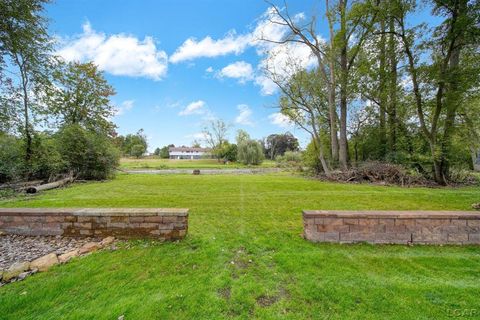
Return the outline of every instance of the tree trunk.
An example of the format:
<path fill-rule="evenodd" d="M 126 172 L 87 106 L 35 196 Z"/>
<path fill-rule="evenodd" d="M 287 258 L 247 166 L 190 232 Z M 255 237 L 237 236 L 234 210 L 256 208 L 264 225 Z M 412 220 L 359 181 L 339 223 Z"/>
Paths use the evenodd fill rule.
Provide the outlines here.
<path fill-rule="evenodd" d="M 347 49 L 348 45 L 346 37 L 346 0 L 340 0 L 339 4 L 340 8 L 340 18 L 341 22 L 340 24 L 341 28 L 340 32 L 341 40 L 340 65 L 341 72 L 340 91 L 340 131 L 339 154 L 340 169 L 347 170 L 348 166 L 348 156 L 347 133 L 347 100 L 348 70 Z"/>
<path fill-rule="evenodd" d="M 30 162 L 32 155 L 33 151 L 32 150 L 32 138 L 30 130 L 29 111 L 29 105 L 27 88 L 28 86 L 28 80 L 25 75 L 23 71 L 21 72 L 22 76 L 22 80 L 23 100 L 23 108 L 24 118 L 25 120 L 24 125 L 26 145 L 25 159 L 28 165 L 29 161 Z"/>
<path fill-rule="evenodd" d="M 391 16 L 389 23 L 389 30 L 390 32 L 388 44 L 388 51 L 390 71 L 389 78 L 390 81 L 389 86 L 388 120 L 389 134 L 389 152 L 395 153 L 397 148 L 397 110 L 396 112 L 397 104 L 397 82 L 398 78 L 397 71 L 397 61 L 395 45 L 395 40 L 393 32 L 395 32 L 394 18 Z"/>
<path fill-rule="evenodd" d="M 475 150 L 472 149 L 471 156 L 472 154 L 472 158 L 473 166 L 474 171 L 480 171 L 480 149 L 475 151 Z"/>
<path fill-rule="evenodd" d="M 386 90 L 387 86 L 386 67 L 386 46 L 385 23 L 383 19 L 380 22 L 381 34 L 380 45 L 379 64 L 380 62 L 379 71 L 379 105 L 379 114 L 380 136 L 380 158 L 385 161 L 387 146 L 386 123 L 386 115 L 387 99 Z"/>
<path fill-rule="evenodd" d="M 460 72 L 459 68 L 460 62 L 461 47 L 462 37 L 459 35 L 454 43 L 449 61 L 448 70 L 449 68 L 448 84 L 445 96 L 446 117 L 445 118 L 443 136 L 441 142 L 441 169 L 443 177 L 449 177 L 449 172 L 451 149 L 451 140 L 455 123 L 455 119 L 459 105 L 460 97 L 459 92 L 459 84 Z M 467 7 L 466 4 L 466 0 L 460 0 L 457 11 L 452 14 L 453 15 L 452 19 L 455 21 L 461 16 L 465 15 Z M 456 24 L 452 28 L 457 27 L 462 28 Z"/>
<path fill-rule="evenodd" d="M 336 98 L 336 82 L 335 69 L 336 61 L 335 50 L 335 46 L 334 39 L 335 41 L 334 25 L 328 11 L 329 9 L 329 2 L 330 1 L 326 0 L 327 18 L 329 26 L 330 42 L 330 53 L 328 61 L 330 78 L 328 90 L 328 97 L 329 113 L 330 129 L 331 151 L 332 159 L 335 166 L 339 159 L 339 148 L 337 130 L 338 132 L 337 125 Z"/>
<path fill-rule="evenodd" d="M 74 181 L 73 175 L 68 177 L 51 183 L 49 183 L 45 184 L 36 186 L 37 187 L 30 187 L 26 189 L 26 192 L 32 194 L 32 193 L 36 193 L 40 191 L 48 190 L 60 187 Z"/>

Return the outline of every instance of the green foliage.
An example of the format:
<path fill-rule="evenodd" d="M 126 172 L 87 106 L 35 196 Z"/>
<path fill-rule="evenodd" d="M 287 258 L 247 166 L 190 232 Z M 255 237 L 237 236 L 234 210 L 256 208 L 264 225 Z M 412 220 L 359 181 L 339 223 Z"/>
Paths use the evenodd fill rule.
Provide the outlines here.
<path fill-rule="evenodd" d="M 254 140 L 244 140 L 239 143 L 238 146 L 237 156 L 237 160 L 246 165 L 257 165 L 261 164 L 264 159 L 264 155 L 262 145 L 258 141 Z"/>
<path fill-rule="evenodd" d="M 282 155 L 278 155 L 275 160 L 278 162 L 289 162 L 300 163 L 302 160 L 302 154 L 301 152 L 291 151 L 287 151 Z"/>
<path fill-rule="evenodd" d="M 161 147 L 163 148 L 161 149 L 159 154 L 160 158 L 164 159 L 168 159 L 170 157 L 169 150 L 169 146 L 163 146 L 165 147 Z"/>
<path fill-rule="evenodd" d="M 21 160 L 23 159 L 23 151 L 21 147 L 21 143 L 15 137 L 4 134 L 0 134 L 0 183 L 1 183 L 17 179 L 23 175 L 24 171 L 24 164 Z"/>
<path fill-rule="evenodd" d="M 73 62 L 56 71 L 57 86 L 52 88 L 49 92 L 47 100 L 51 107 L 53 113 L 57 118 L 60 126 L 64 126 L 74 124 L 78 124 L 87 129 L 102 132 L 106 134 L 111 134 L 115 126 L 110 120 L 114 113 L 114 108 L 110 101 L 110 97 L 115 94 L 113 87 L 107 82 L 102 73 L 93 62 L 83 63 Z"/>
<path fill-rule="evenodd" d="M 142 154 L 145 153 L 148 147 L 147 140 L 145 135 L 143 129 L 141 129 L 135 134 L 127 134 L 125 137 L 121 136 L 117 137 L 117 140 L 123 155 L 132 156 L 136 156 L 140 151 L 140 147 L 135 147 L 136 150 L 134 150 L 134 146 L 138 145 L 142 146 L 143 151 Z"/>
<path fill-rule="evenodd" d="M 58 149 L 67 164 L 67 168 L 80 179 L 95 180 L 99 180 L 106 179 L 112 176 L 119 162 L 119 153 L 117 149 L 113 144 L 109 138 L 102 134 L 89 131 L 78 125 L 70 125 L 60 130 L 56 135 L 58 143 Z"/>
<path fill-rule="evenodd" d="M 237 161 L 237 151 L 238 153 L 237 145 L 226 142 L 227 143 L 224 143 L 219 152 L 219 154 L 220 158 L 226 161 L 233 162 Z"/>
<path fill-rule="evenodd" d="M 303 165 L 309 168 L 313 171 L 314 174 L 319 174 L 322 170 L 322 166 L 320 160 L 318 156 L 318 151 L 316 145 L 312 140 L 307 146 L 306 150 L 304 151 L 302 155 L 302 159 Z"/>
<path fill-rule="evenodd" d="M 58 150 L 58 142 L 53 135 L 45 133 L 35 133 L 32 145 L 33 154 L 31 159 L 26 166 L 26 173 L 29 178 L 34 178 L 45 179 L 54 178 L 55 176 L 68 170 L 68 166 L 63 155 Z"/>
<path fill-rule="evenodd" d="M 145 146 L 141 144 L 136 144 L 131 147 L 130 155 L 131 155 L 137 158 L 140 158 L 145 154 L 146 150 Z"/>
<path fill-rule="evenodd" d="M 299 151 L 299 146 L 298 139 L 293 136 L 289 131 L 284 134 L 273 134 L 268 136 L 266 140 L 265 151 L 266 157 L 270 159 L 275 159 L 279 156 L 283 155 L 288 151 Z"/>

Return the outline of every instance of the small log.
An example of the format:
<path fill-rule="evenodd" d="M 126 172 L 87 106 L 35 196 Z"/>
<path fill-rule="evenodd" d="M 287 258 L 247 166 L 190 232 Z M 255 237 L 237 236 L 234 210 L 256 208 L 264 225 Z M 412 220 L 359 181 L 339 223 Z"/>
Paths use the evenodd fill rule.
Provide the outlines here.
<path fill-rule="evenodd" d="M 25 181 L 14 183 L 8 183 L 0 185 L 0 190 L 5 189 L 22 190 L 27 188 L 27 187 L 41 184 L 44 181 L 42 180 L 35 180 L 33 181 Z"/>
<path fill-rule="evenodd" d="M 66 184 L 74 181 L 74 178 L 70 176 L 70 177 L 65 178 L 54 182 L 49 183 L 36 186 L 28 187 L 26 190 L 27 193 L 32 194 L 36 193 L 40 191 L 48 190 L 60 187 Z"/>

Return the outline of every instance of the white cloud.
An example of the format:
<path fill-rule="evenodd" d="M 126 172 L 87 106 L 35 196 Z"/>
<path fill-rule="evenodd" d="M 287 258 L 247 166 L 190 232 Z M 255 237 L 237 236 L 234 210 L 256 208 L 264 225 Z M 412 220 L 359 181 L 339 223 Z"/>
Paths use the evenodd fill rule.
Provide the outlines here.
<path fill-rule="evenodd" d="M 189 134 L 185 136 L 185 138 L 201 140 L 205 140 L 206 138 L 206 137 L 205 133 L 201 132 L 196 132 L 198 133 Z"/>
<path fill-rule="evenodd" d="M 125 114 L 125 113 L 133 108 L 134 104 L 134 100 L 125 100 L 117 107 L 115 111 L 115 115 L 118 116 Z"/>
<path fill-rule="evenodd" d="M 237 106 L 237 108 L 239 112 L 238 116 L 235 119 L 235 123 L 243 125 L 253 126 L 254 124 L 251 118 L 252 112 L 248 105 L 242 104 Z"/>
<path fill-rule="evenodd" d="M 209 66 L 205 71 L 208 73 L 213 73 L 214 71 L 214 70 L 212 66 Z"/>
<path fill-rule="evenodd" d="M 203 114 L 207 112 L 206 108 L 206 104 L 203 100 L 200 100 L 192 102 L 186 106 L 183 110 L 179 112 L 179 115 L 182 116 L 197 114 Z"/>
<path fill-rule="evenodd" d="M 270 114 L 268 117 L 271 123 L 280 127 L 285 128 L 289 128 L 293 126 L 293 124 L 288 117 L 278 112 L 276 113 Z"/>
<path fill-rule="evenodd" d="M 251 64 L 244 61 L 237 61 L 237 62 L 230 64 L 223 68 L 218 72 L 218 77 L 223 78 L 225 77 L 237 79 L 240 83 L 244 83 L 254 78 L 254 71 Z"/>
<path fill-rule="evenodd" d="M 316 66 L 317 62 L 309 47 L 303 44 L 295 42 L 275 43 L 283 40 L 290 32 L 289 28 L 283 24 L 282 20 L 277 15 L 273 8 L 269 8 L 261 17 L 253 33 L 253 38 L 256 39 L 255 45 L 258 53 L 262 58 L 258 66 L 260 75 L 256 75 L 255 82 L 260 87 L 262 95 L 271 95 L 278 91 L 278 87 L 270 78 L 273 74 L 276 78 L 276 81 L 288 80 L 292 75 L 300 70 L 312 68 Z M 299 23 L 306 17 L 303 13 L 299 13 L 292 17 L 293 21 Z M 320 37 L 319 41 L 324 41 Z"/>
<path fill-rule="evenodd" d="M 278 86 L 269 78 L 264 75 L 260 75 L 255 78 L 255 84 L 261 87 L 261 94 L 264 95 L 272 95 L 278 91 Z"/>
<path fill-rule="evenodd" d="M 64 40 L 64 46 L 56 53 L 67 61 L 92 61 L 99 66 L 100 70 L 105 71 L 114 75 L 119 75 L 150 78 L 154 80 L 159 80 L 166 75 L 168 66 L 167 52 L 157 49 L 153 38 L 148 36 L 141 40 L 133 36 L 120 33 L 108 36 L 104 33 L 93 30 L 89 22 L 83 24 L 83 33 L 71 39 Z"/>
<path fill-rule="evenodd" d="M 241 53 L 247 48 L 251 41 L 251 34 L 243 35 L 237 35 L 233 29 L 222 39 L 215 40 L 208 36 L 199 41 L 194 38 L 187 39 L 170 57 L 170 62 L 175 63 L 192 60 L 197 58 L 206 57 L 214 57 L 221 56 L 233 53 L 237 55 Z"/>

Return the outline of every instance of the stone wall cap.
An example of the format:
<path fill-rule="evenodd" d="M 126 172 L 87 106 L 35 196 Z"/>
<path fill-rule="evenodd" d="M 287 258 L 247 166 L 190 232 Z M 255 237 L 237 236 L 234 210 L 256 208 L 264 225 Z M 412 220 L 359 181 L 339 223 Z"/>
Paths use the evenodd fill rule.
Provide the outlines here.
<path fill-rule="evenodd" d="M 387 218 L 410 219 L 480 219 L 480 213 L 475 211 L 364 211 L 366 210 L 354 211 L 328 210 L 303 210 L 303 216 L 306 218 L 312 217 L 333 218 Z"/>
<path fill-rule="evenodd" d="M 26 216 L 49 215 L 58 215 L 81 216 L 160 216 L 188 216 L 189 209 L 185 208 L 0 208 L 0 216 L 24 215 Z"/>

